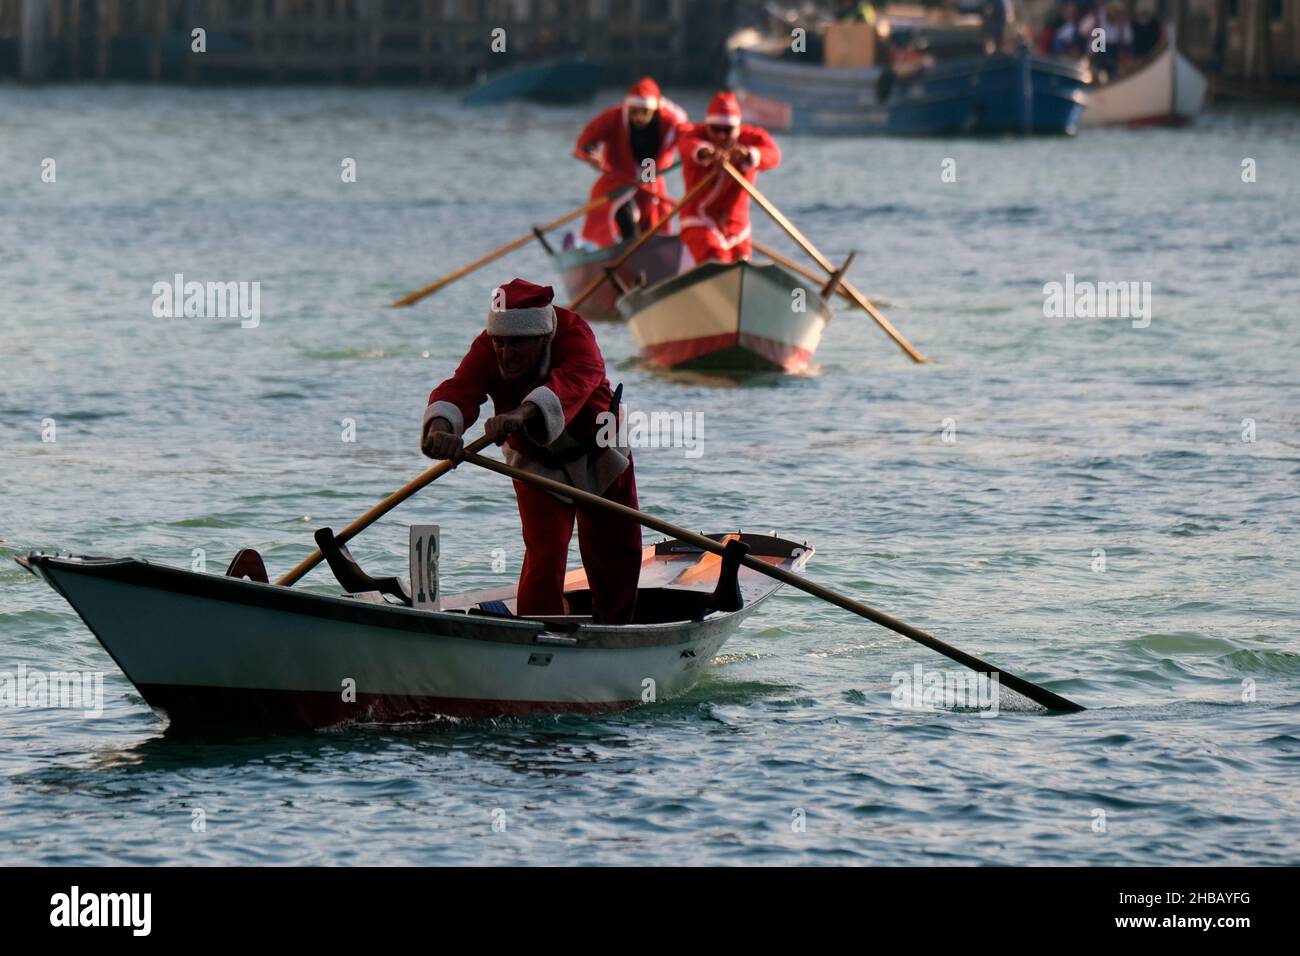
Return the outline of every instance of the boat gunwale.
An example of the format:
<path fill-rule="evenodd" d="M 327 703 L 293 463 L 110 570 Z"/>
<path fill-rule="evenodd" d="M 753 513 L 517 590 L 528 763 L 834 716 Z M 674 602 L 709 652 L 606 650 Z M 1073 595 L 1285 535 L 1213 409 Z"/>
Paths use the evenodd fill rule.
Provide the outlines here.
<path fill-rule="evenodd" d="M 551 252 L 553 268 L 561 272 L 580 267 L 605 263 L 618 258 L 636 239 L 629 239 L 610 246 L 595 248 L 576 248 Z M 630 258 L 629 263 L 637 258 L 645 250 L 656 250 L 670 242 L 675 242 L 680 246 L 681 242 L 679 234 L 655 234 Z"/>
<path fill-rule="evenodd" d="M 747 617 L 749 613 L 779 589 L 779 581 L 735 611 L 716 611 L 699 620 L 613 625 L 582 624 L 555 632 L 539 621 L 451 611 L 419 610 L 392 604 L 372 604 L 344 596 L 297 590 L 273 584 L 190 571 L 133 557 L 113 558 L 60 557 L 55 555 L 32 554 L 15 557 L 19 564 L 49 584 L 74 610 L 116 662 L 116 656 L 56 577 L 56 573 L 66 573 L 216 602 L 277 613 L 287 613 L 367 627 L 421 634 L 438 639 L 480 641 L 536 646 L 543 634 L 576 639 L 569 649 L 628 650 L 693 643 Z M 792 571 L 802 567 L 815 549 L 789 542 L 803 553 L 790 557 Z"/>
<path fill-rule="evenodd" d="M 786 279 L 786 289 L 803 288 L 816 297 L 819 311 L 829 324 L 834 315 L 830 301 L 821 295 L 820 289 L 775 261 L 756 264 L 746 259 L 729 263 L 706 262 L 649 287 L 633 289 L 618 300 L 619 309 L 625 319 L 631 321 L 637 313 L 693 285 L 708 282 L 737 266 L 741 267 L 740 290 L 736 305 L 738 311 L 743 301 L 745 281 L 749 275 L 758 275 L 768 280 L 777 274 Z M 628 310 L 622 309 L 625 302 Z"/>

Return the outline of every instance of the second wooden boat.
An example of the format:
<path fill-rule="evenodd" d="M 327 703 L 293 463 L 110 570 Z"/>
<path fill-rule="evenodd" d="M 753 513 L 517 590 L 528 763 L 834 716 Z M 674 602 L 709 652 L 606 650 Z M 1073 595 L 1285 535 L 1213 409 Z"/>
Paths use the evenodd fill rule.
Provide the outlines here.
<path fill-rule="evenodd" d="M 616 276 L 623 288 L 653 285 L 679 274 L 685 261 L 684 248 L 678 235 L 656 235 L 650 239 L 616 270 Z M 547 246 L 570 300 L 575 299 L 595 280 L 604 276 L 605 270 L 620 259 L 633 240 L 627 240 L 616 245 L 598 249 L 578 248 L 556 251 Z M 621 318 L 617 303 L 621 288 L 613 282 L 604 281 L 591 293 L 578 310 L 586 319 L 617 320 Z"/>
<path fill-rule="evenodd" d="M 617 302 L 644 359 L 657 366 L 707 371 L 770 371 L 803 372 L 809 365 L 833 312 L 819 289 L 778 264 L 755 265 L 745 261 L 728 264 L 705 263 L 659 284 L 631 290 Z"/>

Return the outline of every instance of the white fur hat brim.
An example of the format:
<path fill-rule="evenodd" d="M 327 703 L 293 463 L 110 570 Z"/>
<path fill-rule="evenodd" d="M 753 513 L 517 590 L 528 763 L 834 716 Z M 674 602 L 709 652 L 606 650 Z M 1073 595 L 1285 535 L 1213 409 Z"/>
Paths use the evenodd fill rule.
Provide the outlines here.
<path fill-rule="evenodd" d="M 547 305 L 543 307 L 504 310 L 500 311 L 490 310 L 488 315 L 487 328 L 488 335 L 505 337 L 516 336 L 532 336 L 549 334 L 555 331 L 556 323 L 556 314 L 553 306 Z"/>

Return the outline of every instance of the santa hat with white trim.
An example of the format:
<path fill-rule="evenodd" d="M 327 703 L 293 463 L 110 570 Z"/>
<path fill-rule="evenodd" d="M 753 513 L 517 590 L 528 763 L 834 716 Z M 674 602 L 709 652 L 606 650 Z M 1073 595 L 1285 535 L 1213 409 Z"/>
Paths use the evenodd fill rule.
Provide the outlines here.
<path fill-rule="evenodd" d="M 537 285 L 522 279 L 516 278 L 494 290 L 487 322 L 487 333 L 493 336 L 534 336 L 554 333 L 556 325 L 556 313 L 552 303 L 554 295 L 551 287 Z"/>
<path fill-rule="evenodd" d="M 741 112 L 739 103 L 735 95 L 729 92 L 724 91 L 715 94 L 709 103 L 705 119 L 706 125 L 731 126 L 739 126 L 741 122 Z"/>
<path fill-rule="evenodd" d="M 637 107 L 657 111 L 660 103 L 661 91 L 656 81 L 649 77 L 644 77 L 629 88 L 624 100 L 624 105 L 630 107 Z"/>

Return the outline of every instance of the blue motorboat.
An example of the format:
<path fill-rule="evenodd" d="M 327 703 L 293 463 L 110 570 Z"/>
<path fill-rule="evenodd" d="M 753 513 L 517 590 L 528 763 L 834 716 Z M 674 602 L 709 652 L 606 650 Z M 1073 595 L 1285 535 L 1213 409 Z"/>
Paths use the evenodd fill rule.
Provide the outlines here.
<path fill-rule="evenodd" d="M 1042 56 L 1023 46 L 1011 53 L 972 53 L 969 44 L 958 55 L 918 57 L 898 66 L 878 65 L 855 67 L 830 67 L 809 56 L 779 55 L 771 44 L 752 45 L 732 44 L 727 84 L 738 94 L 747 119 L 773 130 L 817 134 L 981 135 L 986 134 L 1072 134 L 1077 131 L 1086 102 L 1087 69 L 1073 62 Z M 901 42 L 915 42 L 910 35 Z"/>
<path fill-rule="evenodd" d="M 887 102 L 888 132 L 924 135 L 961 134 L 1075 134 L 1086 103 L 1087 70 L 1074 63 L 1038 55 L 1022 46 L 1013 52 L 935 62 L 897 83 Z"/>

